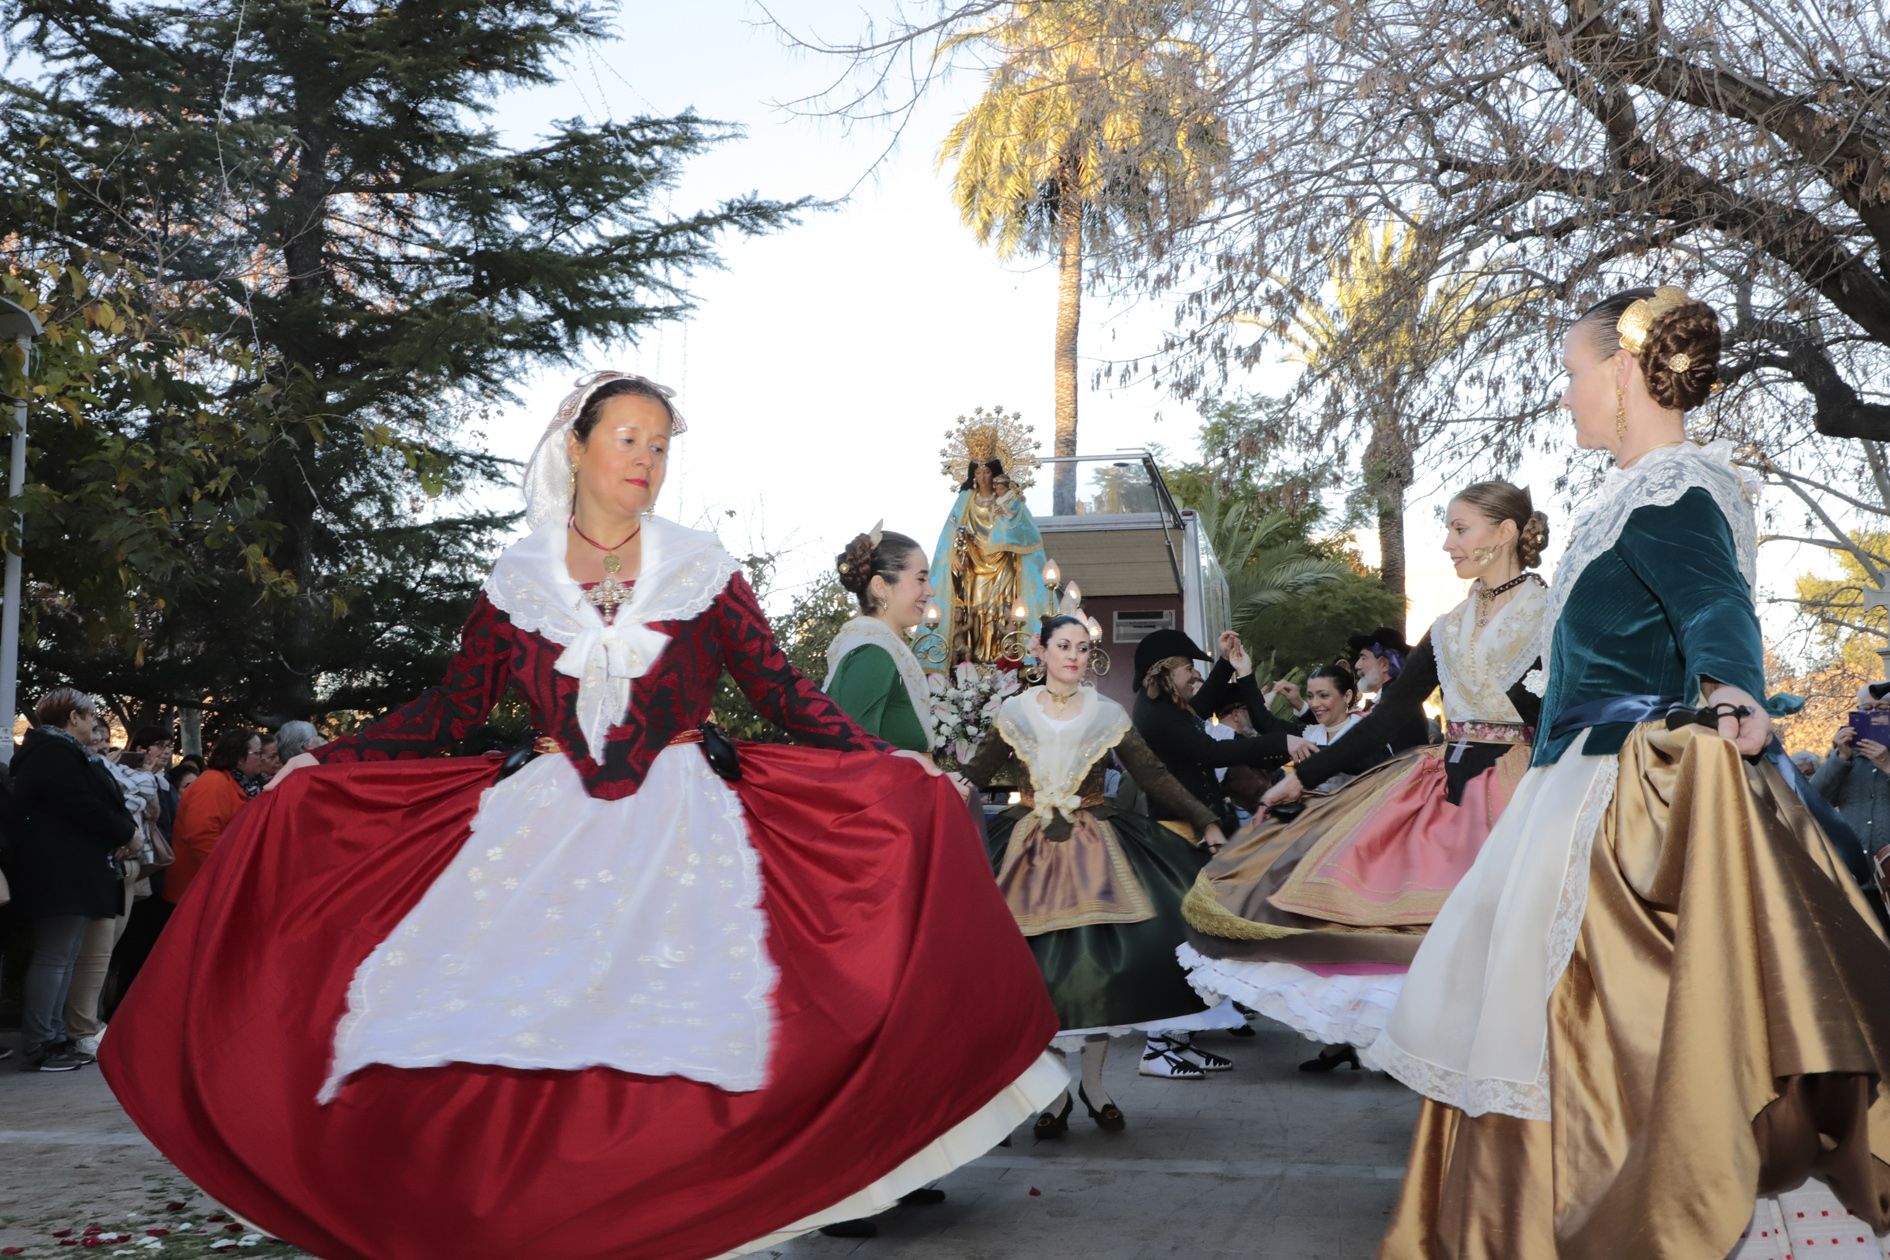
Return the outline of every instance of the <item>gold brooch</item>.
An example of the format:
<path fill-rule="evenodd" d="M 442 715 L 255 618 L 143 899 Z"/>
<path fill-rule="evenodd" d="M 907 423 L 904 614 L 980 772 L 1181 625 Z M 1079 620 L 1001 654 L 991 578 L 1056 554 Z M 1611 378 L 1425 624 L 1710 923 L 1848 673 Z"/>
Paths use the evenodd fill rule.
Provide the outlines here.
<path fill-rule="evenodd" d="M 1672 371 L 1678 374 L 1684 374 L 1691 368 L 1692 362 L 1688 354 L 1681 352 L 1669 357 L 1667 364 Z"/>

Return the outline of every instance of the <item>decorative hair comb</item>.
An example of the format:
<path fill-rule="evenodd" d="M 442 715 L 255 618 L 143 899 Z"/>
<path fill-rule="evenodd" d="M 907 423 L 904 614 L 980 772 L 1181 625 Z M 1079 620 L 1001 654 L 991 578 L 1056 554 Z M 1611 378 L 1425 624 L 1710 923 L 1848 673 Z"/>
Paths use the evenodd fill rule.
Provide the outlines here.
<path fill-rule="evenodd" d="M 1693 300 L 1680 287 L 1663 285 L 1658 287 L 1652 297 L 1635 300 L 1620 316 L 1615 326 L 1620 345 L 1636 356 L 1641 354 L 1653 324 L 1662 315 Z M 1674 355 L 1673 360 L 1684 360 L 1678 364 L 1670 360 L 1668 366 L 1675 372 L 1687 371 L 1691 362 L 1682 355 Z"/>

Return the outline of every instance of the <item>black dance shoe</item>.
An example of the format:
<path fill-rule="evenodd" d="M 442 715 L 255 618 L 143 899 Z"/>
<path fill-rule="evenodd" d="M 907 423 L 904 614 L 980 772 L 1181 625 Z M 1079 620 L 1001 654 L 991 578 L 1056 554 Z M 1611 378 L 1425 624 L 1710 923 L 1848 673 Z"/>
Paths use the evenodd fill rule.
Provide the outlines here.
<path fill-rule="evenodd" d="M 936 1205 L 944 1203 L 947 1198 L 946 1192 L 935 1187 L 923 1187 L 900 1196 L 899 1203 L 911 1205 Z"/>
<path fill-rule="evenodd" d="M 1360 1070 L 1361 1064 L 1356 1049 L 1350 1045 L 1345 1045 L 1336 1050 L 1322 1050 L 1317 1057 L 1298 1064 L 1298 1071 L 1309 1073 L 1328 1073 L 1343 1065 L 1348 1065 L 1353 1070 Z"/>
<path fill-rule="evenodd" d="M 1118 1106 L 1112 1101 L 1106 1103 L 1099 1109 L 1090 1103 L 1084 1090 L 1079 1086 L 1079 1094 L 1090 1116 L 1102 1130 L 1112 1132 L 1120 1132 L 1126 1128 L 1126 1118 Z"/>
<path fill-rule="evenodd" d="M 828 1237 L 862 1239 L 877 1237 L 877 1226 L 869 1219 L 854 1219 L 820 1227 L 818 1232 Z"/>
<path fill-rule="evenodd" d="M 1064 1100 L 1061 1109 L 1054 1112 L 1046 1110 L 1039 1114 L 1033 1128 L 1033 1139 L 1040 1141 L 1061 1136 L 1068 1131 L 1068 1119 L 1073 1107 L 1073 1100 L 1066 1090 L 1063 1096 Z"/>

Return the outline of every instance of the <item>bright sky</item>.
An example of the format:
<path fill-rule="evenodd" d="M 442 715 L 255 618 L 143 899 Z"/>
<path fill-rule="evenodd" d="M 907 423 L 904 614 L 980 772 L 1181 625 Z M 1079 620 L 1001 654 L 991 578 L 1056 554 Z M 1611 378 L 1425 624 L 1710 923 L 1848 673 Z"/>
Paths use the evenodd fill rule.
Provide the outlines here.
<path fill-rule="evenodd" d="M 962 75 L 931 93 L 890 159 L 841 206 L 773 236 L 725 243 L 726 270 L 698 278 L 698 314 L 633 346 L 596 347 L 593 364 L 638 371 L 675 388 L 692 428 L 678 443 L 659 511 L 688 525 L 713 525 L 737 553 L 755 546 L 786 553 L 778 594 L 823 573 L 846 539 L 880 519 L 930 546 L 952 497 L 937 454 L 953 418 L 981 404 L 1020 410 L 1048 448 L 1052 410 L 1053 263 L 1001 261 L 959 224 L 947 172 L 935 169 L 937 142 L 980 89 L 975 76 Z M 793 117 L 777 105 L 824 87 L 839 63 L 787 48 L 749 0 L 693 0 L 685 5 L 629 0 L 614 44 L 579 52 L 565 83 L 504 102 L 499 121 L 522 143 L 554 117 L 620 118 L 685 110 L 743 125 L 748 133 L 693 161 L 672 200 L 677 213 L 750 189 L 777 198 L 844 196 L 858 182 L 889 137 L 883 131 L 848 136 L 833 122 Z M 1084 309 L 1079 444 L 1085 454 L 1161 444 L 1179 458 L 1197 454 L 1194 409 L 1148 388 L 1092 390 L 1087 377 L 1096 365 L 1149 349 L 1165 313 L 1148 303 L 1125 309 L 1090 296 Z M 1413 634 L 1462 597 L 1463 589 L 1439 551 L 1443 494 L 1431 487 L 1406 513 Z M 497 453 L 524 459 L 571 380 L 561 371 L 520 381 L 524 406 L 494 427 L 488 438 Z M 783 0 L 774 11 L 796 31 L 845 42 L 864 28 L 860 3 Z M 1487 469 L 1535 487 L 1552 523 L 1551 565 L 1566 537 L 1567 507 L 1544 501 L 1556 470 L 1598 457 L 1575 451 L 1570 444 L 1519 470 Z M 1790 556 L 1766 554 L 1766 576 L 1775 587 L 1794 570 Z M 1247 384 L 1279 390 L 1290 369 L 1274 365 Z M 1367 534 L 1360 547 L 1370 560 L 1376 544 Z"/>

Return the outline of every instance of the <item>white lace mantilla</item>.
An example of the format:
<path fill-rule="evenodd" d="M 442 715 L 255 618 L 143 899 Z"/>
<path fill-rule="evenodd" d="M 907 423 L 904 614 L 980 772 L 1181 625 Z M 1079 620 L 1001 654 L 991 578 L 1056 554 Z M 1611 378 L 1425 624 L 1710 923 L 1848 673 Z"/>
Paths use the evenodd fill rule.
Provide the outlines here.
<path fill-rule="evenodd" d="M 679 1075 L 737 1092 L 762 1088 L 772 1039 L 774 964 L 768 955 L 759 858 L 749 841 L 740 799 L 709 769 L 698 748 L 678 746 L 659 754 L 637 794 L 611 801 L 590 797 L 567 757 L 541 756 L 484 793 L 464 846 L 353 976 L 321 1101 L 333 1099 L 348 1075 L 373 1063 L 413 1069 L 461 1062 L 564 1071 L 602 1066 L 640 1075 Z"/>
<path fill-rule="evenodd" d="M 1439 617 L 1431 626 L 1430 636 L 1446 718 L 1455 722 L 1519 723 L 1522 719 L 1507 693 L 1533 664 L 1551 601 L 1546 586 L 1527 580 L 1493 614 L 1483 628 L 1477 628 L 1475 594 Z"/>
<path fill-rule="evenodd" d="M 609 728 L 624 722 L 632 683 L 652 666 L 669 644 L 669 636 L 651 628 L 653 623 L 689 620 L 704 613 L 725 588 L 739 566 L 714 535 L 652 517 L 642 527 L 641 568 L 629 601 L 618 608 L 614 622 L 607 623 L 567 568 L 567 532 L 562 524 L 543 526 L 504 551 L 484 585 L 487 598 L 521 629 L 541 635 L 565 648 L 555 665 L 557 672 L 580 679 L 576 711 L 592 759 L 602 761 Z"/>
<path fill-rule="evenodd" d="M 1756 478 L 1732 463 L 1733 444 L 1722 439 L 1703 447 L 1690 441 L 1651 451 L 1630 467 L 1611 470 L 1596 500 L 1574 519 L 1570 533 L 1571 541 L 1556 570 L 1551 602 L 1543 623 L 1537 653 L 1543 661 L 1542 677 L 1531 676 L 1531 691 L 1546 695 L 1554 634 L 1564 606 L 1586 567 L 1613 548 L 1633 512 L 1643 507 L 1672 505 L 1694 488 L 1704 488 L 1716 502 L 1728 525 L 1743 578 L 1756 598 L 1756 509 L 1760 492 Z"/>
<path fill-rule="evenodd" d="M 1081 786 L 1091 768 L 1130 731 L 1132 723 L 1123 707 L 1089 688 L 1081 690 L 1083 709 L 1073 718 L 1052 723 L 1037 697 L 1044 689 L 1039 685 L 1006 699 L 992 723 L 1029 770 L 1038 817 L 1047 824 L 1058 814 L 1070 821 L 1082 799 Z"/>
<path fill-rule="evenodd" d="M 863 646 L 876 646 L 888 653 L 894 663 L 930 748 L 937 745 L 925 672 L 909 646 L 888 624 L 875 617 L 862 614 L 848 621 L 835 636 L 827 650 L 828 672 L 821 688 L 829 692 L 841 662 L 854 650 Z"/>

